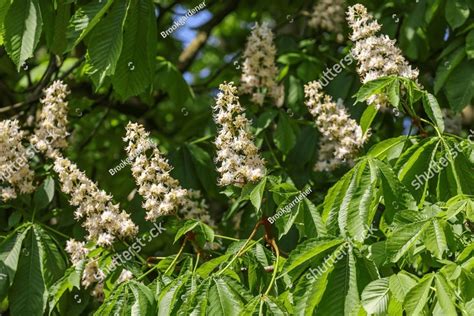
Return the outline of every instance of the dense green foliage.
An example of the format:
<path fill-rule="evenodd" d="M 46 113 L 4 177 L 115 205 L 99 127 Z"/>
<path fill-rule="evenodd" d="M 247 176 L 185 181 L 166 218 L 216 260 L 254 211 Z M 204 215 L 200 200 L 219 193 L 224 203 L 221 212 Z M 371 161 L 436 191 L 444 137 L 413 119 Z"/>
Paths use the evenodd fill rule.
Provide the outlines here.
<path fill-rule="evenodd" d="M 474 316 L 474 134 L 472 118 L 465 119 L 456 135 L 449 131 L 442 110 L 461 112 L 474 100 L 474 0 L 361 1 L 383 25 L 381 32 L 396 40 L 406 59 L 420 71 L 419 83 L 399 76 L 385 76 L 362 85 L 354 63 L 341 71 L 324 90 L 336 100 L 340 99 L 365 133 L 371 129 L 371 136 L 352 166 L 345 165 L 332 172 L 314 172 L 321 137 L 305 104 L 304 84 L 321 77 L 326 69 L 343 60 L 353 46 L 346 23 L 342 26 L 344 39 L 341 43 L 336 34 L 308 28 L 308 17 L 316 1 L 268 1 L 208 0 L 196 28 L 161 36 L 185 10 L 199 6 L 199 1 L 123 0 L 0 0 L 0 120 L 17 118 L 25 131 L 33 132 L 44 88 L 61 78 L 69 86 L 69 145 L 63 152 L 130 214 L 145 244 L 128 252 L 135 239 L 117 241 L 111 248 L 96 247 L 88 256 L 98 257 L 100 269 L 111 272 L 104 277 L 102 295 L 93 295 L 94 288 L 80 285 L 85 262 L 73 266 L 64 249 L 68 239 L 84 240 L 85 231 L 74 217 L 75 209 L 62 191 L 52 160 L 38 153 L 28 162 L 35 173 L 36 192 L 0 204 L 0 312 L 15 315 L 459 315 Z M 280 109 L 269 100 L 259 107 L 245 94 L 239 99 L 252 123 L 252 132 L 268 172 L 260 181 L 240 187 L 219 185 L 214 158 L 216 127 L 212 114 L 219 83 L 240 80 L 245 42 L 255 22 L 271 21 L 277 50 L 278 81 L 284 85 L 285 101 Z M 148 222 L 129 166 L 114 172 L 109 171 L 126 159 L 125 127 L 130 120 L 144 125 L 173 167 L 171 174 L 185 188 L 199 190 L 208 204 L 215 228 L 193 219 L 183 220 L 173 216 L 163 216 L 154 223 Z M 390 107 L 383 112 L 366 102 L 372 95 L 382 93 L 388 96 Z M 115 269 L 110 269 L 115 253 L 127 258 Z M 134 278 L 119 283 L 122 268 L 131 271 Z M 273 216 L 297 199 L 290 211 L 280 216 Z M 150 233 L 158 222 L 164 229 L 157 236 Z"/>

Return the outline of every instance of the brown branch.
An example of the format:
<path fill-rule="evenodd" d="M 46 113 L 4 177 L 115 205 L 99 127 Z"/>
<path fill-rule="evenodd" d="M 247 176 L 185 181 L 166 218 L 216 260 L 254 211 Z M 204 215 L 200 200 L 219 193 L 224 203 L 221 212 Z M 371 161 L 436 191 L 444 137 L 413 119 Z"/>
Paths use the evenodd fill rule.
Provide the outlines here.
<path fill-rule="evenodd" d="M 219 12 L 214 15 L 212 19 L 203 25 L 199 30 L 197 35 L 194 39 L 183 51 L 180 55 L 178 61 L 178 69 L 182 72 L 184 72 L 190 67 L 200 50 L 206 43 L 213 29 L 218 25 L 232 12 L 238 7 L 239 0 L 229 0 L 226 7 L 225 7 Z"/>

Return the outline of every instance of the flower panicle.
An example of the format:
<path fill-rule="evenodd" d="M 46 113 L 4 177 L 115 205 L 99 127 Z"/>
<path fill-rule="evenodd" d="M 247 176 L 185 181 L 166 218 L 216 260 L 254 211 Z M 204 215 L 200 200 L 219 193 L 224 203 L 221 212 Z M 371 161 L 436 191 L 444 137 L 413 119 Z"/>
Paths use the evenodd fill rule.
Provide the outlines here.
<path fill-rule="evenodd" d="M 353 159 L 366 141 L 369 135 L 368 133 L 363 133 L 361 128 L 356 121 L 351 119 L 344 106 L 334 102 L 331 97 L 323 93 L 320 82 L 314 81 L 307 84 L 304 89 L 306 100 L 306 104 L 311 114 L 315 119 L 316 125 L 323 137 L 320 143 L 319 154 L 319 160 L 315 166 L 315 170 L 320 171 L 330 171 L 335 169 L 344 162 L 351 164 Z"/>
<path fill-rule="evenodd" d="M 250 123 L 245 115 L 244 108 L 240 105 L 237 89 L 232 82 L 228 83 L 224 83 L 219 86 L 220 92 L 217 96 L 214 108 L 214 120 L 219 126 L 218 134 L 215 141 L 217 152 L 216 162 L 218 166 L 217 170 L 220 175 L 219 186 L 231 185 L 242 186 L 249 182 L 257 182 L 265 175 L 266 171 L 264 161 L 260 156 L 257 148 L 253 141 L 253 137 L 250 131 Z"/>
<path fill-rule="evenodd" d="M 278 107 L 282 107 L 284 100 L 284 89 L 283 85 L 278 85 L 276 79 L 278 74 L 278 70 L 275 63 L 276 48 L 273 42 L 274 34 L 266 23 L 260 24 L 256 24 L 248 38 L 243 55 L 244 60 L 242 72 L 240 89 L 245 94 L 251 94 L 252 101 L 259 105 L 263 105 L 266 95 L 270 96 Z"/>

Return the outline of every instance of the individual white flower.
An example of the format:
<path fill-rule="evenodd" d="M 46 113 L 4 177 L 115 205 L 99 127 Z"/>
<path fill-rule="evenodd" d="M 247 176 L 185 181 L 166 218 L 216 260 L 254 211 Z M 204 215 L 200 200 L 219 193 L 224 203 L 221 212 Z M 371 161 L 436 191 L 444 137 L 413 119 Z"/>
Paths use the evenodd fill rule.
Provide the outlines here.
<path fill-rule="evenodd" d="M 93 284 L 97 282 L 102 283 L 105 277 L 105 274 L 99 268 L 97 259 L 90 261 L 86 264 L 82 274 L 81 283 L 86 288 Z"/>
<path fill-rule="evenodd" d="M 66 246 L 66 252 L 70 253 L 70 258 L 73 265 L 77 265 L 81 260 L 85 259 L 90 250 L 86 248 L 84 242 L 81 242 L 71 239 L 67 241 Z"/>
<path fill-rule="evenodd" d="M 334 102 L 331 97 L 323 93 L 321 83 L 314 81 L 305 85 L 306 104 L 310 112 L 315 119 L 316 125 L 322 135 L 319 152 L 319 160 L 315 166 L 315 170 L 320 171 L 329 171 L 334 169 L 344 162 L 350 163 L 367 139 L 368 134 L 364 135 L 361 128 L 355 120 L 351 119 L 346 110 L 343 106 Z"/>
<path fill-rule="evenodd" d="M 202 222 L 211 227 L 216 227 L 214 220 L 210 216 L 208 211 L 208 207 L 205 201 L 202 197 L 200 191 L 196 190 L 191 190 L 191 188 L 188 192 L 188 198 L 184 200 L 183 204 L 178 213 L 185 219 L 196 219 Z"/>
<path fill-rule="evenodd" d="M 0 197 L 3 201 L 7 201 L 13 199 L 14 199 L 18 196 L 17 195 L 15 191 L 12 187 L 0 187 Z"/>
<path fill-rule="evenodd" d="M 66 85 L 61 81 L 55 81 L 44 91 L 45 97 L 40 101 L 43 107 L 40 113 L 38 125 L 30 141 L 39 151 L 44 152 L 47 156 L 51 158 L 54 152 L 68 146 L 67 139 L 68 134 L 67 129 L 68 121 L 67 117 L 68 109 L 68 102 L 65 100 L 69 92 Z"/>
<path fill-rule="evenodd" d="M 118 283 L 122 283 L 127 281 L 133 279 L 133 275 L 131 271 L 124 269 L 123 269 L 117 281 Z"/>
<path fill-rule="evenodd" d="M 99 283 L 98 282 L 91 293 L 92 296 L 95 297 L 96 300 L 100 302 L 103 302 L 105 297 L 104 288 L 104 283 L 102 282 Z"/>
<path fill-rule="evenodd" d="M 348 8 L 347 21 L 352 30 L 351 39 L 355 44 L 351 52 L 352 56 L 358 61 L 357 71 L 359 74 L 363 83 L 371 81 L 384 76 L 395 75 L 417 81 L 418 76 L 418 70 L 412 68 L 403 56 L 401 50 L 395 45 L 395 41 L 390 39 L 387 35 L 375 35 L 381 28 L 380 24 L 368 13 L 366 8 L 362 4 L 357 4 Z M 367 102 L 378 107 L 388 105 L 388 98 L 384 95 L 372 95 Z"/>
<path fill-rule="evenodd" d="M 197 219 L 204 218 L 207 222 L 212 223 L 207 211 L 207 207 L 205 203 L 195 191 L 183 189 L 180 185 L 179 181 L 173 178 L 170 174 L 172 169 L 167 160 L 160 152 L 156 146 L 150 146 L 149 134 L 142 125 L 130 122 L 126 128 L 126 136 L 123 141 L 129 141 L 126 150 L 129 158 L 132 162 L 132 174 L 135 178 L 139 193 L 144 199 L 143 206 L 147 211 L 146 219 L 150 221 L 154 221 L 160 216 L 174 214 L 180 209 L 180 215 L 190 216 Z M 148 158 L 146 151 L 151 149 L 151 156 Z"/>
<path fill-rule="evenodd" d="M 0 188 L 1 196 L 4 201 L 15 198 L 18 193 L 26 194 L 31 193 L 35 190 L 35 186 L 33 185 L 34 173 L 30 168 L 28 164 L 28 159 L 35 153 L 23 146 L 22 142 L 25 136 L 24 132 L 20 130 L 19 122 L 16 120 L 5 120 L 0 122 L 0 183 L 3 182 L 6 186 Z"/>
<path fill-rule="evenodd" d="M 105 191 L 99 189 L 96 184 L 92 181 L 73 163 L 68 159 L 58 154 L 54 158 L 54 169 L 58 176 L 61 186 L 62 191 L 71 196 L 70 200 L 70 204 L 77 207 L 75 214 L 76 219 L 86 218 L 82 226 L 88 231 L 87 239 L 95 241 L 101 246 L 110 246 L 115 238 L 133 237 L 138 232 L 138 228 L 131 220 L 129 216 L 126 212 L 120 211 L 119 204 L 112 204 L 112 196 L 108 195 Z"/>
<path fill-rule="evenodd" d="M 111 246 L 115 238 L 114 237 L 114 236 L 109 233 L 102 233 L 98 235 L 97 243 L 98 245 L 103 247 L 107 247 Z"/>
<path fill-rule="evenodd" d="M 342 26 L 344 22 L 345 14 L 345 6 L 343 0 L 321 0 L 316 4 L 314 5 L 308 25 L 314 29 L 323 30 L 337 34 L 338 41 L 342 41 L 343 37 L 342 32 Z"/>
<path fill-rule="evenodd" d="M 263 159 L 260 158 L 257 148 L 253 141 L 253 137 L 249 130 L 250 124 L 239 101 L 236 87 L 231 82 L 219 85 L 220 92 L 217 96 L 216 101 L 214 119 L 217 124 L 220 125 L 215 142 L 217 149 L 217 153 L 216 162 L 218 166 L 217 170 L 220 174 L 219 185 L 223 186 L 233 184 L 231 185 L 242 186 L 249 182 L 256 182 L 262 178 L 266 172 Z"/>
<path fill-rule="evenodd" d="M 244 60 L 241 79 L 241 92 L 252 95 L 252 101 L 259 105 L 263 104 L 266 95 L 270 96 L 274 101 L 277 107 L 282 107 L 284 100 L 284 87 L 277 84 L 276 79 L 278 74 L 278 70 L 275 64 L 276 49 L 273 43 L 274 34 L 266 23 L 259 25 L 257 22 L 247 40 L 246 46 L 243 55 Z"/>

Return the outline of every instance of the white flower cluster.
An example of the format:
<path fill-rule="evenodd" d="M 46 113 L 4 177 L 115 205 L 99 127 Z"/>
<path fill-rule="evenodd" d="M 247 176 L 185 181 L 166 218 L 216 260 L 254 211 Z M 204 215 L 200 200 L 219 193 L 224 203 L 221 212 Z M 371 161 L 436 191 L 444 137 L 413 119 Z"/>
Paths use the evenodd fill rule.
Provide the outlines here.
<path fill-rule="evenodd" d="M 351 119 L 346 110 L 343 106 L 335 103 L 330 96 L 326 95 L 321 91 L 322 87 L 319 82 L 314 81 L 305 85 L 305 89 L 306 104 L 311 114 L 316 120 L 316 124 L 323 137 L 320 143 L 319 156 L 319 160 L 315 166 L 315 170 L 320 171 L 329 171 L 333 170 L 343 163 L 350 163 L 359 150 L 365 142 L 368 135 L 364 136 L 361 128 L 355 120 Z"/>
<path fill-rule="evenodd" d="M 117 281 L 119 284 L 130 280 L 133 279 L 133 273 L 130 271 L 126 269 L 123 269 Z"/>
<path fill-rule="evenodd" d="M 221 176 L 219 180 L 219 185 L 223 186 L 232 184 L 238 186 L 242 186 L 249 182 L 255 182 L 261 179 L 265 175 L 266 171 L 263 159 L 260 158 L 257 148 L 253 141 L 253 137 L 249 130 L 250 124 L 244 113 L 244 109 L 240 104 L 237 89 L 232 82 L 219 85 L 220 91 L 216 99 L 214 119 L 220 127 L 215 143 L 217 151 L 216 163 L 219 165 L 217 169 Z"/>
<path fill-rule="evenodd" d="M 180 186 L 179 181 L 173 178 L 170 174 L 172 169 L 166 158 L 163 157 L 158 149 L 150 145 L 149 134 L 142 125 L 130 122 L 126 128 L 126 136 L 123 141 L 129 141 L 126 149 L 129 159 L 132 163 L 132 174 L 139 189 L 138 192 L 144 198 L 143 206 L 147 211 L 146 219 L 150 221 L 155 221 L 159 216 L 175 214 L 178 209 L 184 214 L 186 219 L 190 217 L 200 219 L 209 224 L 213 224 L 206 210 L 207 207 L 204 201 L 199 202 L 200 196 L 199 192 L 184 189 Z M 146 154 L 147 150 L 152 150 L 152 154 L 149 159 Z"/>
<path fill-rule="evenodd" d="M 337 33 L 338 37 L 338 41 L 343 39 L 342 30 L 342 26 L 344 22 L 345 18 L 345 9 L 344 0 L 320 0 L 313 8 L 310 19 L 308 22 L 309 27 L 316 29 L 326 30 L 325 31 Z"/>
<path fill-rule="evenodd" d="M 27 149 L 23 146 L 22 141 L 26 134 L 20 130 L 19 122 L 16 120 L 5 120 L 0 122 L 0 182 L 4 182 L 10 186 L 0 187 L 0 199 L 6 201 L 17 197 L 17 192 L 24 193 L 32 193 L 35 188 L 33 184 L 34 173 L 29 167 L 27 158 L 30 154 Z M 12 162 L 16 162 L 15 166 L 15 170 L 12 171 Z"/>
<path fill-rule="evenodd" d="M 92 284 L 96 283 L 99 280 L 103 280 L 105 277 L 104 273 L 101 271 L 98 265 L 98 259 L 93 259 L 86 263 L 85 267 L 82 274 L 82 285 L 87 288 L 88 287 Z M 100 290 L 101 285 L 99 285 L 104 283 L 102 282 L 101 281 L 98 285 Z"/>
<path fill-rule="evenodd" d="M 67 241 L 65 251 L 70 254 L 70 258 L 73 265 L 77 265 L 81 260 L 85 259 L 88 253 L 89 253 L 89 249 L 87 248 L 86 247 L 84 242 L 81 242 L 71 239 Z"/>
<path fill-rule="evenodd" d="M 76 219 L 86 218 L 82 226 L 88 231 L 87 239 L 95 241 L 100 246 L 110 246 L 117 237 L 121 238 L 133 236 L 137 233 L 138 228 L 131 220 L 126 212 L 119 209 L 119 204 L 112 204 L 112 196 L 108 195 L 105 191 L 99 189 L 96 184 L 92 181 L 73 163 L 69 159 L 56 155 L 54 162 L 54 170 L 58 173 L 58 177 L 61 184 L 61 188 L 63 192 L 71 196 L 70 204 L 77 207 L 75 214 Z"/>
<path fill-rule="evenodd" d="M 66 139 L 68 135 L 67 129 L 68 121 L 67 119 L 68 105 L 65 100 L 69 92 L 66 85 L 61 81 L 55 81 L 44 91 L 45 96 L 41 101 L 43 107 L 39 117 L 39 123 L 31 140 L 32 145 L 36 147 L 40 151 L 46 153 L 47 157 L 52 157 L 55 150 L 61 149 L 67 147 L 68 144 Z"/>
<path fill-rule="evenodd" d="M 257 22 L 247 41 L 243 55 L 244 59 L 243 68 L 241 79 L 241 93 L 252 94 L 252 101 L 259 105 L 263 105 L 266 94 L 270 96 L 278 107 L 282 107 L 284 100 L 284 86 L 277 84 L 276 80 L 278 72 L 275 62 L 276 49 L 273 43 L 273 33 L 266 23 L 259 25 Z"/>
<path fill-rule="evenodd" d="M 183 201 L 182 206 L 179 211 L 179 215 L 180 215 L 185 219 L 196 219 L 212 227 L 216 226 L 214 221 L 210 216 L 207 210 L 208 206 L 205 201 L 202 197 L 200 191 L 190 189 L 186 192 L 188 192 L 187 198 Z"/>
<path fill-rule="evenodd" d="M 348 8 L 347 21 L 352 30 L 351 40 L 355 42 L 355 45 L 351 52 L 353 57 L 358 61 L 358 65 L 357 70 L 363 83 L 377 79 L 384 76 L 395 75 L 414 80 L 418 79 L 418 70 L 412 68 L 404 58 L 400 49 L 395 46 L 395 40 L 391 40 L 387 35 L 374 35 L 381 29 L 381 25 L 368 13 L 366 8 L 362 4 L 357 4 Z M 384 95 L 379 94 L 370 97 L 367 103 L 376 105 L 378 107 L 388 105 L 388 97 Z"/>

